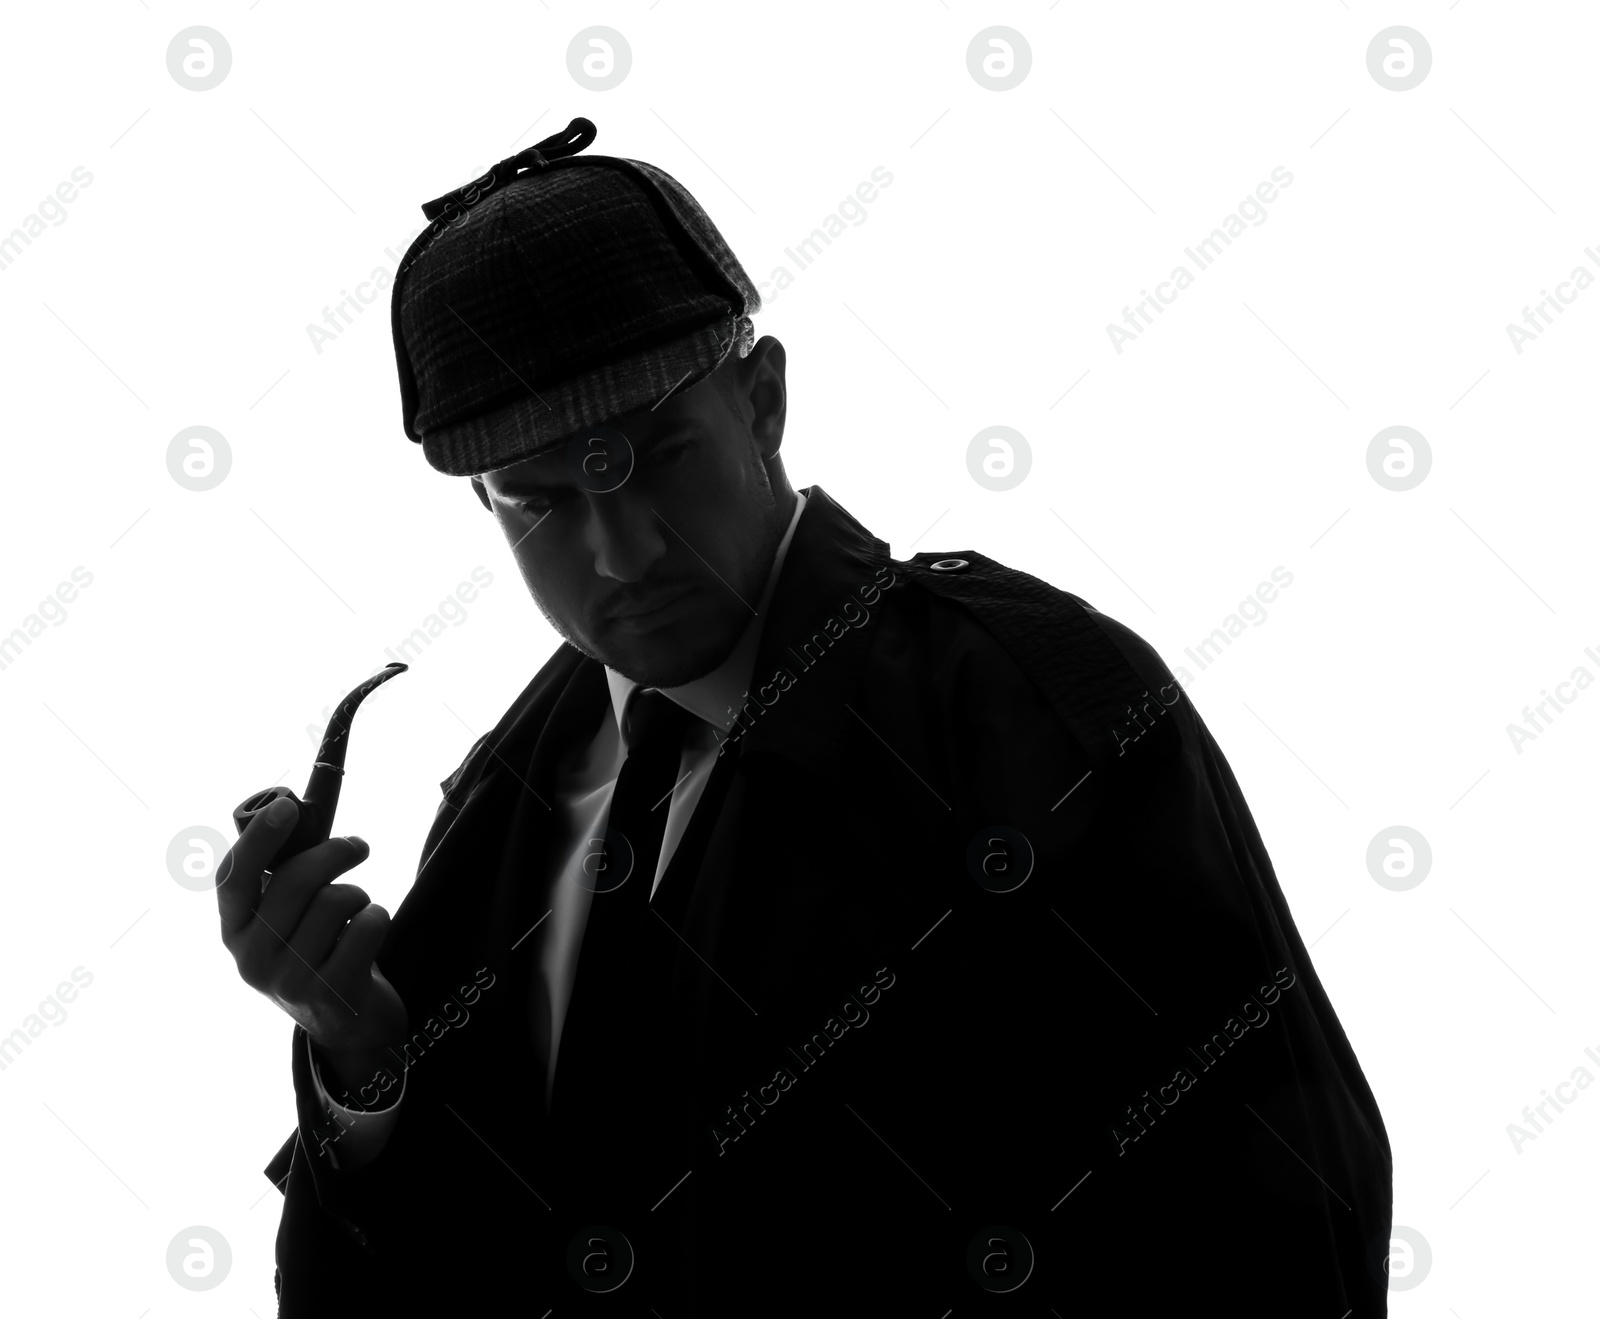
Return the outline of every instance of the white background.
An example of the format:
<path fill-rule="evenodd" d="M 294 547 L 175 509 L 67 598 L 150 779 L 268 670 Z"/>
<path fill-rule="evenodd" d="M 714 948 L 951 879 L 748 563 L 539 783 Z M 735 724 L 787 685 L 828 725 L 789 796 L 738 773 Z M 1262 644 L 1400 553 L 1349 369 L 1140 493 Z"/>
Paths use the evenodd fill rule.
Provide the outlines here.
<path fill-rule="evenodd" d="M 82 165 L 93 180 L 0 274 L 6 423 L 0 634 L 23 622 L 78 565 L 94 580 L 0 675 L 9 870 L 0 898 L 0 1033 L 19 1027 L 77 966 L 94 980 L 0 1075 L 6 1182 L 0 1216 L 7 1313 L 270 1316 L 279 1196 L 260 1171 L 293 1127 L 289 1021 L 241 982 L 219 940 L 214 896 L 174 882 L 167 848 L 203 825 L 232 840 L 232 806 L 275 781 L 301 789 L 328 708 L 481 564 L 494 582 L 357 720 L 337 827 L 373 845 L 354 878 L 393 912 L 406 895 L 444 778 L 558 644 L 465 480 L 436 474 L 402 432 L 386 292 L 319 353 L 306 329 L 377 266 L 392 271 L 432 198 L 584 114 L 599 126 L 594 152 L 655 162 L 699 197 L 755 280 L 796 272 L 754 322 L 789 351 L 788 471 L 796 487 L 819 483 L 895 552 L 976 549 L 1082 596 L 1145 636 L 1177 671 L 1238 775 L 1313 959 L 1377 1096 L 1395 1154 L 1395 1217 L 1432 1247 L 1431 1272 L 1390 1304 L 1405 1317 L 1595 1312 L 1592 1174 L 1600 1139 L 1600 1090 L 1588 1089 L 1518 1152 L 1506 1127 L 1600 1049 L 1594 994 L 1593 686 L 1518 752 L 1506 727 L 1580 665 L 1600 678 L 1600 615 L 1592 600 L 1593 385 L 1600 291 L 1584 291 L 1520 354 L 1505 329 L 1600 246 L 1592 7 L 1316 0 L 1235 6 L 921 3 L 722 7 L 688 3 L 331 6 L 117 0 L 117 4 L 9 6 L 0 69 L 6 129 L 0 236 Z M 1119 354 L 1106 329 L 1281 165 L 1294 177 L 1266 212 Z M 195 1223 L 224 1234 L 233 1270 L 215 1291 L 186 1292 L 166 1272 L 168 1242 Z M 994 424 L 1021 431 L 1033 455 L 1027 480 L 998 494 L 968 475 L 968 442 Z M 1396 823 L 1421 831 L 1434 855 L 1424 883 L 1395 893 L 1368 873 L 1368 842 Z M 1433 67 L 1415 89 L 1394 92 L 1368 74 L 1368 42 L 1396 23 L 1425 35 Z M 1395 493 L 1369 475 L 1368 442 L 1394 424 L 1420 430 L 1433 453 L 1426 480 Z M 197 93 L 168 73 L 167 45 L 190 24 L 215 28 L 232 48 L 229 76 Z M 232 467 L 216 488 L 192 492 L 168 475 L 168 443 L 195 424 L 225 435 Z M 595 92 L 568 73 L 568 44 L 594 24 L 623 34 L 633 67 L 615 89 Z M 968 73 L 968 44 L 988 25 L 1012 27 L 1032 50 L 1027 78 L 996 92 Z M 1204 673 L 1184 656 L 1280 565 L 1294 582 Z M 786 256 L 879 166 L 893 179 L 808 269 Z M 1252 1267 L 1245 1223 L 1231 1271 Z"/>

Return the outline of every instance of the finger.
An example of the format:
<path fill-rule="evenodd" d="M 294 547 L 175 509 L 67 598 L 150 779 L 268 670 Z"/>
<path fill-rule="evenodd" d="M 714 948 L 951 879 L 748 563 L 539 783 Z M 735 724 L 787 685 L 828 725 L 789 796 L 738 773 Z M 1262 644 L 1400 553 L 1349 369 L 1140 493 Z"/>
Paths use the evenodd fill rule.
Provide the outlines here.
<path fill-rule="evenodd" d="M 330 954 L 319 966 L 320 973 L 331 983 L 343 987 L 349 985 L 351 995 L 361 992 L 370 977 L 375 960 L 387 936 L 391 921 L 389 912 L 379 904 L 371 903 L 352 918 Z"/>
<path fill-rule="evenodd" d="M 217 871 L 216 888 L 224 941 L 248 925 L 261 898 L 262 874 L 270 860 L 289 835 L 298 816 L 298 806 L 289 798 L 279 798 L 272 806 L 252 817 L 243 832 L 230 849 Z"/>
<path fill-rule="evenodd" d="M 292 941 L 295 930 L 312 901 L 320 891 L 339 877 L 363 862 L 370 853 L 369 844 L 358 836 L 330 838 L 287 859 L 273 872 L 271 884 L 259 901 L 258 914 L 285 941 Z"/>
<path fill-rule="evenodd" d="M 359 885 L 331 884 L 320 889 L 313 897 L 289 939 L 289 951 L 310 967 L 320 967 L 344 931 L 349 920 L 370 904 L 370 897 Z"/>
<path fill-rule="evenodd" d="M 364 840 L 352 837 L 327 840 L 284 861 L 273 873 L 271 882 L 260 899 L 252 921 L 225 941 L 234 955 L 242 979 L 260 989 L 280 984 L 286 974 L 293 975 L 296 967 L 305 967 L 304 960 L 289 950 L 293 937 L 310 904 L 333 880 L 365 858 L 368 848 Z"/>
<path fill-rule="evenodd" d="M 369 904 L 359 911 L 346 926 L 328 958 L 314 969 L 297 964 L 302 978 L 301 987 L 304 994 L 337 1004 L 339 1008 L 353 1015 L 359 1015 L 360 1007 L 370 993 L 375 958 L 387 933 L 389 918 L 387 911 L 376 904 Z"/>

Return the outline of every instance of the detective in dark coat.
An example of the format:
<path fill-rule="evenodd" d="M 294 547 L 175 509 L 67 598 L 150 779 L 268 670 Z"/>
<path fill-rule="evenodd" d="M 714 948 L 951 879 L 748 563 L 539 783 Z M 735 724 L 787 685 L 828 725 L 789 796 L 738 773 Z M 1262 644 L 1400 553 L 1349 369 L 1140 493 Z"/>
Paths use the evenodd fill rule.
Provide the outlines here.
<path fill-rule="evenodd" d="M 686 384 L 653 401 L 577 402 L 562 381 L 595 378 L 579 312 L 561 342 L 530 349 L 434 266 L 432 280 L 511 374 L 464 397 L 437 383 L 468 350 L 416 330 L 399 284 L 395 316 L 408 418 L 435 467 L 467 476 L 502 524 L 537 601 L 566 640 L 448 779 L 413 888 L 390 923 L 376 963 L 406 1003 L 413 1039 L 391 1075 L 405 1093 L 360 1096 L 393 1120 L 376 1158 L 339 1161 L 359 1130 L 330 1119 L 303 1029 L 293 1032 L 298 1125 L 266 1172 L 285 1194 L 277 1251 L 282 1316 L 425 1313 L 492 1304 L 510 1313 L 684 1315 L 1079 1313 L 1157 1314 L 1205 1305 L 1236 1315 L 1383 1316 L 1392 1161 L 1378 1106 L 1312 965 L 1234 777 L 1189 698 L 1146 642 L 1078 597 L 964 547 L 901 559 L 815 483 L 799 505 L 779 459 L 787 402 L 783 346 L 740 336 L 755 292 L 702 231 L 691 278 L 720 289 Z M 720 731 L 715 767 L 654 894 L 625 989 L 635 1045 L 610 1068 L 604 1123 L 561 1109 L 561 1095 L 602 1053 L 561 1044 L 551 1093 L 528 1016 L 557 840 L 548 809 L 575 750 L 612 716 L 609 669 L 666 690 L 708 671 L 743 634 L 766 584 L 746 698 Z M 525 167 L 545 189 L 575 186 L 572 128 L 525 165 L 486 174 L 454 237 L 502 232 Z M 704 589 L 657 625 L 606 630 L 594 604 L 688 579 Z M 608 459 L 632 454 L 628 484 L 589 483 L 581 458 L 597 436 Z M 581 428 L 544 414 L 592 407 L 578 462 L 537 462 Z M 658 467 L 649 456 L 687 430 L 687 452 Z M 648 357 L 656 330 L 602 361 Z M 550 494 L 518 513 L 538 471 Z M 654 193 L 654 214 L 696 227 Z"/>

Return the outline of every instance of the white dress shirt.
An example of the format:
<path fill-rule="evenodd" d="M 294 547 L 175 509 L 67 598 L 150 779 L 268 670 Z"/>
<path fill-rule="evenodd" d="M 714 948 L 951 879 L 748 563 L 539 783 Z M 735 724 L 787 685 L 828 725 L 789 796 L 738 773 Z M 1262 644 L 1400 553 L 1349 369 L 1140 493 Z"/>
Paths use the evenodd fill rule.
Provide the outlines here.
<path fill-rule="evenodd" d="M 627 752 L 621 730 L 628 701 L 639 684 L 606 666 L 611 702 L 590 742 L 565 757 L 556 772 L 553 828 L 561 831 L 563 864 L 551 890 L 551 907 L 534 930 L 536 975 L 530 983 L 529 1019 L 536 1051 L 545 1061 L 546 1103 L 551 1099 L 563 1025 L 571 995 L 592 892 L 585 884 L 584 862 L 607 825 L 614 788 Z M 796 507 L 779 546 L 754 615 L 727 658 L 713 671 L 684 685 L 659 689 L 697 717 L 686 731 L 651 894 L 661 881 L 716 764 L 718 748 L 748 693 L 757 649 L 775 585 L 807 498 L 798 491 Z M 319 1101 L 331 1122 L 343 1131 L 335 1151 L 328 1147 L 335 1168 L 357 1168 L 377 1157 L 393 1130 L 404 1095 L 404 1079 L 395 1105 L 377 1112 L 362 1113 L 344 1108 L 329 1097 L 312 1055 L 311 1073 Z"/>

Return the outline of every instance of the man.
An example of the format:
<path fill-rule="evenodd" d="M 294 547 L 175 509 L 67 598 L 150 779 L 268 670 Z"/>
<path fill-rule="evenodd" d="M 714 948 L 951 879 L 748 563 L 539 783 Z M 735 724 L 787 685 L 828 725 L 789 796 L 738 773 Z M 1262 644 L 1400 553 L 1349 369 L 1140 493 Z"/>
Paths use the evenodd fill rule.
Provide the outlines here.
<path fill-rule="evenodd" d="M 281 1315 L 424 1313 L 491 1303 L 543 1314 L 711 1314 L 1077 1312 L 1087 1300 L 1139 1315 L 1210 1303 L 1238 1315 L 1384 1315 L 1391 1204 L 1390 1148 L 1376 1104 L 1308 957 L 1236 782 L 1203 722 L 1149 645 L 1078 598 L 969 550 L 899 559 L 816 484 L 796 493 L 785 474 L 786 353 L 770 336 L 752 344 L 756 291 L 704 212 L 671 176 L 640 162 L 581 155 L 595 129 L 582 120 L 435 203 L 394 284 L 393 321 L 407 432 L 437 470 L 469 478 L 563 644 L 447 780 L 415 884 L 392 921 L 355 886 L 328 882 L 366 857 L 360 840 L 332 839 L 261 875 L 293 821 L 252 820 L 221 871 L 222 934 L 245 979 L 292 1014 L 298 1126 L 266 1171 L 286 1196 L 277 1247 Z"/>

